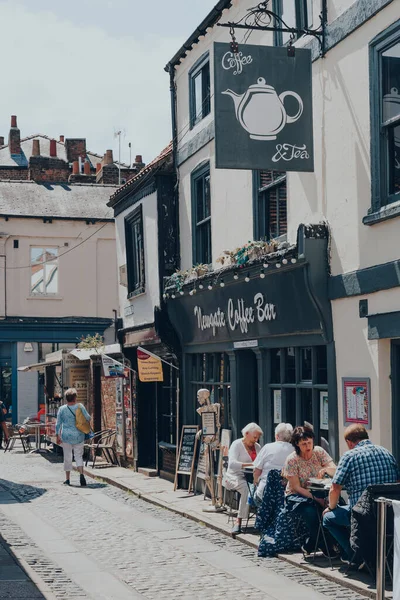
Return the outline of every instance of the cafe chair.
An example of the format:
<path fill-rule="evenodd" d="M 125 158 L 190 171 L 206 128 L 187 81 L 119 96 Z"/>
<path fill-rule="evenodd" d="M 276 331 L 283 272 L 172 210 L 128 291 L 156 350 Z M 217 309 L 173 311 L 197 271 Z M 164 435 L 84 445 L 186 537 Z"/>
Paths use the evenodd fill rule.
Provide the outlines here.
<path fill-rule="evenodd" d="M 115 444 L 116 430 L 111 430 L 111 429 L 101 433 L 96 437 L 92 438 L 92 443 L 89 449 L 89 454 L 86 460 L 85 467 L 88 463 L 91 455 L 92 459 L 92 468 L 95 468 L 97 458 L 100 456 L 104 457 L 108 465 L 116 465 L 120 466 L 119 460 L 115 448 Z"/>
<path fill-rule="evenodd" d="M 225 507 L 228 507 L 227 513 L 228 519 L 228 524 L 233 523 L 237 515 L 240 498 L 240 496 L 237 490 L 228 489 L 224 487 L 223 503 Z"/>
<path fill-rule="evenodd" d="M 14 448 L 16 442 L 20 443 L 25 454 L 31 450 L 30 437 L 26 429 L 22 424 L 18 424 L 13 427 L 13 426 L 8 425 L 8 429 L 9 437 L 3 452 L 10 451 Z"/>

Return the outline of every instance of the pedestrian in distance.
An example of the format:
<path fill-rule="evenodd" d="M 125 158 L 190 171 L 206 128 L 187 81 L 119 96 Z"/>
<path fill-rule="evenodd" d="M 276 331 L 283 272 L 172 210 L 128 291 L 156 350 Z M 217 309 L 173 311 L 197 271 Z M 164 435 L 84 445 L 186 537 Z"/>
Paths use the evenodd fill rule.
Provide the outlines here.
<path fill-rule="evenodd" d="M 74 455 L 76 465 L 80 474 L 80 486 L 86 486 L 86 480 L 83 473 L 83 455 L 85 434 L 76 427 L 76 413 L 79 408 L 85 418 L 89 423 L 90 417 L 83 405 L 77 403 L 77 392 L 75 388 L 69 388 L 65 393 L 66 404 L 60 407 L 57 414 L 56 430 L 57 438 L 57 444 L 61 445 L 63 449 L 64 461 L 64 470 L 66 474 L 65 485 L 70 485 L 70 474 L 72 470 L 72 456 Z"/>
<path fill-rule="evenodd" d="M 3 436 L 5 440 L 6 445 L 9 437 L 8 432 L 7 425 L 6 421 L 7 409 L 5 405 L 1 400 L 0 403 L 0 448 L 3 448 Z"/>

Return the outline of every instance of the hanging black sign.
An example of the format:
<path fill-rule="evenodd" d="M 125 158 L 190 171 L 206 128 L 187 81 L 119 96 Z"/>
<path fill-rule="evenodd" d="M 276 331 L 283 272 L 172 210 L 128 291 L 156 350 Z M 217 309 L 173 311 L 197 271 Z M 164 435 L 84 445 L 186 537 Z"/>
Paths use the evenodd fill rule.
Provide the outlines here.
<path fill-rule="evenodd" d="M 271 169 L 281 171 L 314 171 L 313 149 L 311 50 L 296 48 L 294 56 L 288 56 L 287 47 L 241 45 L 237 54 L 232 53 L 229 43 L 214 43 L 215 103 L 215 123 L 216 167 L 227 169 Z"/>

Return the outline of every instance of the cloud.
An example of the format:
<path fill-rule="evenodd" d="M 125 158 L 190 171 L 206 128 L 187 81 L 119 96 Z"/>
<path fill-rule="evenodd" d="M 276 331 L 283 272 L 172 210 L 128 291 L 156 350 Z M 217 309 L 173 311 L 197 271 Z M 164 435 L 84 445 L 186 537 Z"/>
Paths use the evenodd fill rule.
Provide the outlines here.
<path fill-rule="evenodd" d="M 150 161 L 171 139 L 169 78 L 162 68 L 184 42 L 180 36 L 150 34 L 117 36 L 115 31 L 101 25 L 98 20 L 91 25 L 86 18 L 81 21 L 72 13 L 74 21 L 66 15 L 57 15 L 49 10 L 29 9 L 17 1 L 0 2 L 0 21 L 2 25 L 3 58 L 1 67 L 0 132 L 7 139 L 11 115 L 16 113 L 22 137 L 36 133 L 43 133 L 56 138 L 61 134 L 67 137 L 86 137 L 88 149 L 101 154 L 108 148 L 113 148 L 115 158 L 118 158 L 118 144 L 113 132 L 120 129 L 126 132 L 121 141 L 122 152 L 121 159 L 129 162 L 128 142 L 132 142 L 132 161 L 136 154 L 142 154 L 145 162 Z M 191 33 L 193 27 L 186 30 L 185 38 Z M 201 14 L 203 19 L 207 11 L 204 7 Z M 151 22 L 145 26 L 151 30 Z"/>

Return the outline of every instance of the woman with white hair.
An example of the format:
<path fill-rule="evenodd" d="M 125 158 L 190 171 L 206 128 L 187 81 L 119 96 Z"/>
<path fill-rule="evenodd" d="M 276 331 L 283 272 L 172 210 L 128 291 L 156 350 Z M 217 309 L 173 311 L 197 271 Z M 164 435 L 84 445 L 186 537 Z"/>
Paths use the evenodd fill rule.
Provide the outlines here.
<path fill-rule="evenodd" d="M 293 445 L 290 443 L 293 430 L 291 423 L 279 423 L 275 429 L 275 442 L 264 445 L 254 464 L 254 482 L 257 486 L 256 495 L 256 499 L 261 502 L 269 472 L 273 469 L 281 471 L 285 464 L 287 458 L 293 451 Z"/>
<path fill-rule="evenodd" d="M 228 458 L 228 468 L 225 477 L 225 489 L 238 491 L 240 495 L 240 501 L 237 519 L 232 530 L 232 536 L 234 537 L 241 532 L 241 528 L 242 520 L 247 518 L 249 508 L 248 505 L 248 488 L 243 469 L 252 465 L 261 447 L 258 443 L 259 438 L 263 434 L 262 429 L 254 422 L 245 426 L 242 431 L 242 438 L 235 441 L 230 446 Z"/>

